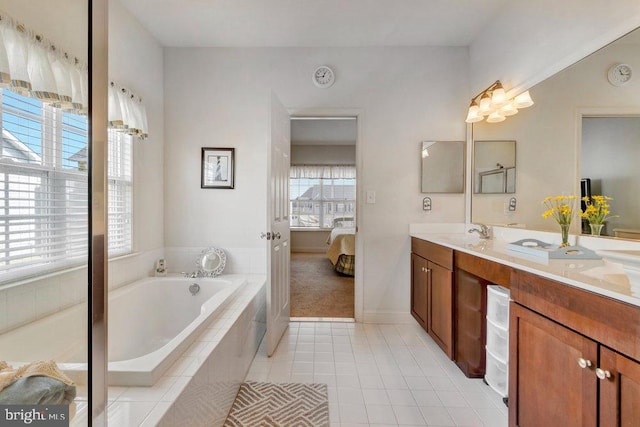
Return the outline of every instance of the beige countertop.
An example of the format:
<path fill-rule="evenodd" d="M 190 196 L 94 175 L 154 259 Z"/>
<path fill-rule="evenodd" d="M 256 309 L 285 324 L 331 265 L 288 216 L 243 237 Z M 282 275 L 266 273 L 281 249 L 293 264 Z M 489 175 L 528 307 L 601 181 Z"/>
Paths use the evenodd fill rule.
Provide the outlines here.
<path fill-rule="evenodd" d="M 606 259 L 598 260 L 568 259 L 549 259 L 515 251 L 507 248 L 508 243 L 517 239 L 510 240 L 494 239 L 483 240 L 474 235 L 461 232 L 410 232 L 411 236 L 445 246 L 455 250 L 473 255 L 554 280 L 578 288 L 605 296 L 640 307 L 640 283 L 631 284 L 623 264 Z"/>

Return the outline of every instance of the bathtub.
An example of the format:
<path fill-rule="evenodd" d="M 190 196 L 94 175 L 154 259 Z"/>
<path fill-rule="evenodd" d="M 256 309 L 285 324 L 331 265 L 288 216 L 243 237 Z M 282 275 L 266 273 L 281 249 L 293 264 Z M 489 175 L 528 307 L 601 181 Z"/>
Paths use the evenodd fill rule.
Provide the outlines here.
<path fill-rule="evenodd" d="M 247 281 L 244 275 L 229 275 L 216 278 L 194 279 L 172 277 L 143 279 L 109 293 L 109 350 L 108 379 L 109 385 L 130 386 L 152 386 L 206 328 L 208 324 L 224 307 L 229 298 Z M 86 384 L 86 356 L 87 312 L 85 304 L 81 304 L 0 335 L 0 360 L 6 360 L 18 365 L 27 361 L 52 359 L 59 363 L 61 368 L 79 384 Z M 199 293 L 192 295 L 188 287 L 196 282 L 200 287 Z"/>

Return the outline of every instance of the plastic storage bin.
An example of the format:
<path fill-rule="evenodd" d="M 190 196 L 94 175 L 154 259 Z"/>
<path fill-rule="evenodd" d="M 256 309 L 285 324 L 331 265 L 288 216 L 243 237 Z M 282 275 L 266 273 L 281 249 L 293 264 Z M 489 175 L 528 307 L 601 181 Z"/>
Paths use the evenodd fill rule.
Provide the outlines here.
<path fill-rule="evenodd" d="M 504 361 L 508 361 L 509 347 L 509 333 L 507 329 L 496 324 L 489 319 L 487 319 L 487 334 L 486 349 L 501 360 Z"/>
<path fill-rule="evenodd" d="M 496 285 L 487 286 L 487 319 L 491 320 L 493 323 L 503 328 L 508 329 L 509 317 L 509 290 L 503 287 Z"/>
<path fill-rule="evenodd" d="M 485 380 L 490 387 L 503 397 L 507 397 L 508 387 L 508 369 L 507 362 L 501 360 L 487 349 L 486 358 L 486 365 Z"/>

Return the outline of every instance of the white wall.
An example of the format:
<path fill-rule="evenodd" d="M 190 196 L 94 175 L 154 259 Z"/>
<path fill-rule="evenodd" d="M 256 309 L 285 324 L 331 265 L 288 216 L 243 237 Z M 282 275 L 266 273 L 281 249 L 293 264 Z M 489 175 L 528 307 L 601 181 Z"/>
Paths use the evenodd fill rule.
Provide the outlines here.
<path fill-rule="evenodd" d="M 514 88 L 528 88 L 570 65 L 594 51 L 630 31 L 640 26 L 640 3 L 636 0 L 596 1 L 572 0 L 538 0 L 534 1 L 505 1 L 502 11 L 495 19 L 476 39 L 470 47 L 471 83 L 471 94 L 478 93 L 497 79 L 501 79 L 507 90 Z"/>
<path fill-rule="evenodd" d="M 557 225 L 550 219 L 543 219 L 541 202 L 546 196 L 579 194 L 579 182 L 580 174 L 578 137 L 580 125 L 577 112 L 627 112 L 633 110 L 640 113 L 640 79 L 634 79 L 622 87 L 614 87 L 607 82 L 606 74 L 609 67 L 618 62 L 628 63 L 635 69 L 640 69 L 640 57 L 637 45 L 613 44 L 537 85 L 530 92 L 535 102 L 533 106 L 500 123 L 493 124 L 482 122 L 473 124 L 473 136 L 475 140 L 516 140 L 516 166 L 517 170 L 516 194 L 499 196 L 487 194 L 474 195 L 472 200 L 473 218 L 474 222 L 499 223 L 521 222 L 528 227 L 547 230 L 557 230 Z M 517 211 L 507 217 L 503 212 L 505 199 L 512 196 L 518 197 Z"/>
<path fill-rule="evenodd" d="M 201 246 L 212 245 L 264 249 L 265 243 L 258 236 L 266 228 L 266 148 L 269 92 L 273 90 L 286 107 L 296 111 L 307 110 L 347 109 L 360 111 L 359 172 L 360 191 L 373 190 L 377 192 L 377 204 L 363 204 L 359 213 L 363 268 L 365 318 L 387 313 L 406 315 L 409 311 L 410 288 L 408 223 L 464 221 L 464 195 L 433 195 L 433 213 L 427 217 L 421 209 L 420 176 L 420 140 L 463 140 L 465 136 L 464 116 L 468 103 L 467 48 L 364 48 L 200 49 L 166 48 L 165 53 L 166 144 L 165 157 L 165 234 L 167 246 Z M 202 146 L 235 147 L 237 156 L 236 188 L 232 190 L 200 190 L 200 150 Z M 336 72 L 337 81 L 330 89 L 320 89 L 311 84 L 311 73 L 319 64 L 330 64 Z"/>

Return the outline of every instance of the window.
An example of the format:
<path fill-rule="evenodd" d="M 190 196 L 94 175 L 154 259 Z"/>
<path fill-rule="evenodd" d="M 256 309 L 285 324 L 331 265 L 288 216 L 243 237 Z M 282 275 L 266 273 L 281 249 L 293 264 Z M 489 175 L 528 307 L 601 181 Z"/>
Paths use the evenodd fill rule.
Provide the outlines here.
<path fill-rule="evenodd" d="M 292 172 L 290 180 L 291 227 L 323 229 L 337 227 L 353 227 L 355 223 L 355 166 L 350 173 L 340 175 L 350 177 L 317 177 L 309 178 L 304 176 L 317 176 L 321 173 L 317 167 L 312 171 L 305 166 L 308 170 L 304 172 L 300 167 L 292 166 Z M 331 171 L 330 167 L 320 167 L 327 171 Z M 331 176 L 328 172 L 324 176 Z"/>
<path fill-rule="evenodd" d="M 131 136 L 110 129 L 108 143 L 108 250 L 110 256 L 126 254 L 132 251 L 132 152 Z"/>
<path fill-rule="evenodd" d="M 2 138 L 0 138 L 0 271 L 5 281 L 69 267 L 86 262 L 88 247 L 88 176 L 87 170 L 88 152 L 88 126 L 86 117 L 56 109 L 35 99 L 24 97 L 3 89 L 0 95 L 1 105 Z M 131 172 L 130 137 L 119 137 L 115 148 L 109 146 L 109 197 L 116 200 L 112 222 L 111 207 L 109 214 L 109 226 L 116 230 L 128 230 L 128 237 L 123 237 L 124 231 L 118 231 L 112 252 L 112 239 L 109 235 L 110 254 L 131 251 Z M 126 222 L 126 226 L 119 227 L 119 221 Z"/>

